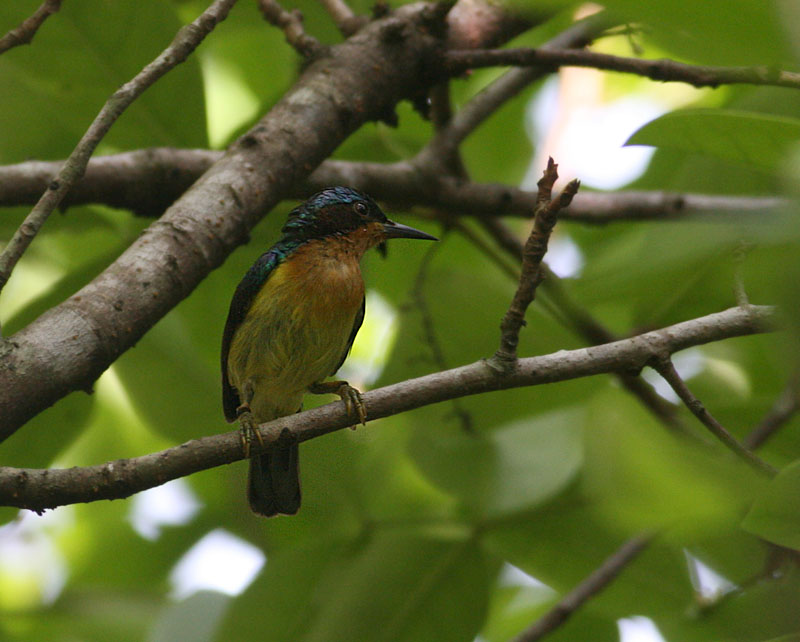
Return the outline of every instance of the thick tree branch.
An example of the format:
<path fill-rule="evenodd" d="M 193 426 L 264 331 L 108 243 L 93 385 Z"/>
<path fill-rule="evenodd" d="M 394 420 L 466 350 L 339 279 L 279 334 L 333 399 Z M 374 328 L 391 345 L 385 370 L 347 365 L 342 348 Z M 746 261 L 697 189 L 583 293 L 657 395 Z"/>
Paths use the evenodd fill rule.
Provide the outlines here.
<path fill-rule="evenodd" d="M 157 218 L 189 188 L 198 178 L 223 156 L 223 152 L 199 149 L 148 148 L 119 154 L 94 157 L 90 160 L 84 174 L 75 184 L 59 206 L 63 209 L 75 205 L 100 204 L 131 211 L 140 216 Z M 58 173 L 64 161 L 26 161 L 19 164 L 0 166 L 0 206 L 34 205 L 42 192 Z"/>
<path fill-rule="evenodd" d="M 34 13 L 23 21 L 23 22 L 0 38 L 0 54 L 14 47 L 25 44 L 29 44 L 33 39 L 38 30 L 48 17 L 59 10 L 61 6 L 62 0 L 45 0 Z"/>
<path fill-rule="evenodd" d="M 365 393 L 363 397 L 369 419 L 382 418 L 431 404 L 480 393 L 555 382 L 606 373 L 637 371 L 658 357 L 696 345 L 770 330 L 775 320 L 774 308 L 763 306 L 733 308 L 609 344 L 518 360 L 516 369 L 508 375 L 500 376 L 483 361 L 406 381 Z M 239 432 L 233 431 L 191 441 L 161 452 L 91 467 L 47 470 L 0 468 L 0 504 L 40 511 L 65 504 L 122 498 L 173 479 L 243 458 Z M 341 401 L 272 421 L 259 427 L 266 449 L 279 441 L 304 441 L 350 426 L 353 422 Z M 253 443 L 254 452 L 263 448 Z"/>
<path fill-rule="evenodd" d="M 128 349 L 246 239 L 248 230 L 365 121 L 381 117 L 401 99 L 420 93 L 439 79 L 428 76 L 440 48 L 446 7 L 421 3 L 403 6 L 386 19 L 405 26 L 400 40 L 380 37 L 386 21 L 376 21 L 310 65 L 292 89 L 139 238 L 118 259 L 89 284 L 0 345 L 0 439 L 9 435 L 31 417 L 74 389 L 90 389 L 93 382 L 121 353 Z"/>
<path fill-rule="evenodd" d="M 302 200 L 315 191 L 333 185 L 346 184 L 364 190 L 379 199 L 403 206 L 427 207 L 445 211 L 455 216 L 468 215 L 483 219 L 507 216 L 530 217 L 535 207 L 536 193 L 505 185 L 471 182 L 447 176 L 422 174 L 407 163 L 384 164 L 326 161 L 304 181 L 292 189 L 291 196 Z M 223 157 L 223 152 L 196 149 L 150 148 L 91 159 L 85 173 L 62 202 L 61 206 L 97 203 L 130 210 L 139 215 L 157 217 L 182 194 L 215 162 Z M 786 206 L 787 200 L 775 197 L 744 197 L 662 192 L 639 192 L 596 193 L 583 191 L 576 196 L 569 209 L 561 213 L 561 220 L 603 225 L 619 221 L 674 220 L 688 217 L 724 221 L 746 217 L 751 222 L 759 217 L 765 220 L 778 209 Z M 33 205 L 58 172 L 62 162 L 29 161 L 0 167 L 0 206 Z"/>
<path fill-rule="evenodd" d="M 772 476 L 777 473 L 776 469 L 742 445 L 734 436 L 717 421 L 697 398 L 693 395 L 677 372 L 671 360 L 668 356 L 663 355 L 655 358 L 650 365 L 666 380 L 678 396 L 695 416 L 700 420 L 719 441 L 735 454 L 759 472 Z"/>
<path fill-rule="evenodd" d="M 215 0 L 196 20 L 180 29 L 170 45 L 154 60 L 143 68 L 141 72 L 115 92 L 105 104 L 64 164 L 55 179 L 51 181 L 39 200 L 0 255 L 0 291 L 5 286 L 14 267 L 48 217 L 59 204 L 75 182 L 84 174 L 90 157 L 99 143 L 126 108 L 157 80 L 186 59 L 219 22 L 225 19 L 236 0 Z"/>
<path fill-rule="evenodd" d="M 456 75 L 469 69 L 488 66 L 544 67 L 550 70 L 563 66 L 581 67 L 635 74 L 659 81 L 668 81 L 688 83 L 696 87 L 717 87 L 724 84 L 745 84 L 800 88 L 800 73 L 784 71 L 765 66 L 737 67 L 701 66 L 687 64 L 668 59 L 652 60 L 623 57 L 583 50 L 548 48 L 532 49 L 506 49 L 463 51 L 449 51 L 445 56 L 445 63 L 451 74 Z"/>
<path fill-rule="evenodd" d="M 633 561 L 650 543 L 653 537 L 646 535 L 640 535 L 627 541 L 599 567 L 577 586 L 560 600 L 555 606 L 531 626 L 516 637 L 513 642 L 534 642 L 541 639 L 563 624 L 580 608 L 590 599 L 607 587 L 629 563 Z"/>

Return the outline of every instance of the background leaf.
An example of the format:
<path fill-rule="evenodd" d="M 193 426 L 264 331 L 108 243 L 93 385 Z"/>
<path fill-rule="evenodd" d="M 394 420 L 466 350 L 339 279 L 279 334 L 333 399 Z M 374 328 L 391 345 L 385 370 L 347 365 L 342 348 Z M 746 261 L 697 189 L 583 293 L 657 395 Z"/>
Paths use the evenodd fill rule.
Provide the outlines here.
<path fill-rule="evenodd" d="M 776 544 L 800 550 L 800 460 L 783 469 L 753 504 L 742 523 L 744 529 Z"/>
<path fill-rule="evenodd" d="M 735 112 L 728 110 L 707 109 L 675 112 L 664 115 L 642 127 L 630 137 L 626 145 L 649 145 L 708 155 L 745 164 L 756 169 L 776 172 L 792 147 L 800 141 L 800 120 L 762 114 Z"/>

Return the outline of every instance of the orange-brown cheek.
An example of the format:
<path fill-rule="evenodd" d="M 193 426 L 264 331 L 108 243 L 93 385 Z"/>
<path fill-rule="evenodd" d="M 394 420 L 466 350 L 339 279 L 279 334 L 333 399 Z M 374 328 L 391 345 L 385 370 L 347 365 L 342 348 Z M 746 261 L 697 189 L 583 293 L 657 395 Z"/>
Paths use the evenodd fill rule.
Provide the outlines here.
<path fill-rule="evenodd" d="M 362 254 L 382 242 L 387 238 L 382 224 L 376 222 L 370 223 L 350 234 L 361 256 Z"/>

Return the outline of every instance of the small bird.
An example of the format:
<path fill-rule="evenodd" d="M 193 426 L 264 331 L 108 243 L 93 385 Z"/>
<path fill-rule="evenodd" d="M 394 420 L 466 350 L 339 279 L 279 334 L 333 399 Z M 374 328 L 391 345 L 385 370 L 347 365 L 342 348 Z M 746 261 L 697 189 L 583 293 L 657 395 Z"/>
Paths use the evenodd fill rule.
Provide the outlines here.
<path fill-rule="evenodd" d="M 367 418 L 359 392 L 344 381 L 322 381 L 336 373 L 344 361 L 363 322 L 365 310 L 365 289 L 359 261 L 367 250 L 392 238 L 438 240 L 425 232 L 389 220 L 371 197 L 349 187 L 333 187 L 319 192 L 290 212 L 279 241 L 260 257 L 243 277 L 234 294 L 223 333 L 221 357 L 223 408 L 228 423 L 238 418 L 246 457 L 254 435 L 260 441 L 255 425 L 300 411 L 304 393 L 338 393 L 349 411 L 363 424 Z M 296 442 L 250 458 L 248 498 L 252 511 L 265 516 L 297 513 L 301 499 L 298 465 L 298 446 Z"/>

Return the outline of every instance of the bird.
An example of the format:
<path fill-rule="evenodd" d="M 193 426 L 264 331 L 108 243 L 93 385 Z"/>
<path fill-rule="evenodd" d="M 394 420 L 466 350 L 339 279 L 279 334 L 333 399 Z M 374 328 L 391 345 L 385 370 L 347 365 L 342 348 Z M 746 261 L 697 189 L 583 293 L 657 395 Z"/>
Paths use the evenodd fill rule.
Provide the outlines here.
<path fill-rule="evenodd" d="M 254 426 L 301 410 L 304 393 L 336 393 L 344 401 L 348 413 L 364 424 L 367 416 L 360 392 L 344 381 L 323 381 L 337 372 L 345 360 L 365 317 L 365 287 L 359 263 L 366 251 L 392 238 L 439 240 L 413 227 L 390 221 L 372 197 L 351 187 L 337 186 L 316 193 L 290 212 L 279 240 L 254 262 L 234 291 L 223 333 L 221 355 L 223 411 L 228 423 L 238 420 L 245 457 L 249 457 L 252 440 L 262 441 Z M 252 511 L 267 518 L 279 514 L 296 514 L 301 504 L 298 443 L 279 443 L 266 452 L 250 456 L 247 496 Z"/>

